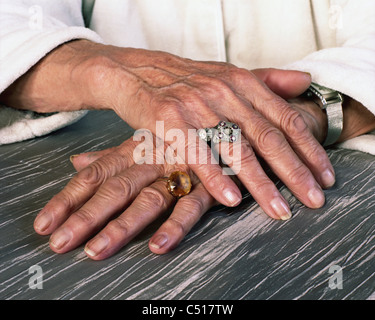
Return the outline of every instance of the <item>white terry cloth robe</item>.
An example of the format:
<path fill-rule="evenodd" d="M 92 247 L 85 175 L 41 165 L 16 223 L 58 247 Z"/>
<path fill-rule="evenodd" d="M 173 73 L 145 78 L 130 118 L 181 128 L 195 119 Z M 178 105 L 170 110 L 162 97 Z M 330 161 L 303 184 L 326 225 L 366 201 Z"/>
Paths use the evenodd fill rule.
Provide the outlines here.
<path fill-rule="evenodd" d="M 65 42 L 75 39 L 83 39 L 120 46 L 165 51 L 192 59 L 226 61 L 244 68 L 276 67 L 310 72 L 315 82 L 337 90 L 360 102 L 375 114 L 375 0 L 177 0 L 22 0 L 0 0 L 0 93 L 53 49 Z M 83 112 L 63 113 L 43 116 L 30 112 L 22 112 L 3 106 L 0 110 L 0 143 L 10 143 L 45 134 L 70 123 L 82 117 Z M 368 134 L 341 144 L 340 146 L 375 154 L 375 135 Z"/>

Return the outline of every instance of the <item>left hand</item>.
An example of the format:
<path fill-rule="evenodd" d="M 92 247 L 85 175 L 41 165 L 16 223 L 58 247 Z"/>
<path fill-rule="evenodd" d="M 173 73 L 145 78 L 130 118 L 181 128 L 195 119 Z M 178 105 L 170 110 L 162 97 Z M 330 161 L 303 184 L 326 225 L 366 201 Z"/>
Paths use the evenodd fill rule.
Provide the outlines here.
<path fill-rule="evenodd" d="M 173 212 L 151 239 L 149 245 L 151 251 L 159 254 L 168 252 L 180 243 L 184 237 L 200 218 L 215 202 L 214 198 L 209 194 L 188 166 L 182 163 L 174 165 L 166 164 L 134 164 L 133 150 L 140 142 L 129 139 L 118 147 L 107 149 L 102 151 L 83 154 L 73 157 L 72 162 L 78 172 L 62 191 L 51 199 L 35 220 L 34 228 L 37 232 L 44 235 L 52 233 L 50 240 L 50 248 L 57 253 L 63 253 L 74 249 L 96 233 L 100 232 L 86 244 L 85 250 L 88 256 L 95 260 L 104 259 L 112 255 L 131 240 L 140 232 L 175 204 Z M 166 187 L 166 181 L 160 178 L 169 176 L 173 171 L 180 171 L 187 172 L 191 178 L 193 187 L 190 193 L 177 201 L 169 192 Z M 121 212 L 117 219 L 112 217 Z M 153 150 L 157 150 L 154 143 Z"/>

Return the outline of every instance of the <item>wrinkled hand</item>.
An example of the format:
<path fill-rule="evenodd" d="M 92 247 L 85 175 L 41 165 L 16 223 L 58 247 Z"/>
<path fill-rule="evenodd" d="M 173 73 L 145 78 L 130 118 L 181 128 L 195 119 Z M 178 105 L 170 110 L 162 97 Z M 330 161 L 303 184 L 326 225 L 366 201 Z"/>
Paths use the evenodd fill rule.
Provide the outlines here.
<path fill-rule="evenodd" d="M 50 246 L 56 253 L 64 253 L 77 247 L 95 235 L 86 245 L 85 250 L 89 257 L 96 260 L 104 259 L 112 255 L 131 240 L 146 227 L 164 213 L 175 204 L 173 212 L 154 235 L 150 241 L 150 249 L 156 253 L 164 253 L 175 247 L 184 237 L 205 212 L 214 204 L 214 200 L 187 166 L 183 164 L 177 165 L 134 164 L 133 150 L 141 143 L 130 138 L 118 147 L 97 152 L 79 155 L 71 158 L 75 168 L 79 171 L 61 192 L 52 198 L 35 220 L 34 227 L 39 234 L 46 235 L 52 233 L 50 240 Z M 189 173 L 193 186 L 192 191 L 176 203 L 176 199 L 169 193 L 166 187 L 166 182 L 163 178 L 178 170 Z"/>
<path fill-rule="evenodd" d="M 188 166 L 181 161 L 179 165 L 161 164 L 134 164 L 134 150 L 141 142 L 130 139 L 119 146 L 98 152 L 83 154 L 72 158 L 72 162 L 78 173 L 59 194 L 52 198 L 38 216 L 34 225 L 36 231 L 44 235 L 51 234 L 50 245 L 55 252 L 62 253 L 73 249 L 95 235 L 86 245 L 85 250 L 90 259 L 100 260 L 109 257 L 130 241 L 148 225 L 175 204 L 172 214 L 153 236 L 149 243 L 150 250 L 158 254 L 165 253 L 176 247 L 193 226 L 208 209 L 217 203 Z M 279 70 L 254 70 L 256 75 L 270 86 L 273 91 L 285 97 L 292 97 L 305 89 L 306 83 L 300 81 L 300 74 L 290 73 L 282 73 L 283 77 L 290 75 L 289 82 L 279 83 Z M 176 201 L 167 190 L 165 180 L 159 179 L 177 170 L 185 171 L 190 174 L 194 187 L 190 194 Z M 318 135 L 323 131 L 322 126 L 325 122 L 319 109 L 312 104 L 294 99 L 292 105 L 302 116 L 310 131 Z M 286 219 L 291 216 L 274 214 L 270 216 L 277 219 Z M 323 140 L 324 136 L 316 138 Z M 151 150 L 156 153 L 157 148 Z M 293 86 L 287 86 L 294 82 Z"/>
<path fill-rule="evenodd" d="M 311 79 L 296 72 L 276 70 L 258 70 L 275 88 L 271 91 L 256 73 L 224 63 L 192 61 L 162 52 L 107 47 L 103 50 L 88 49 L 88 55 L 92 57 L 85 60 L 77 70 L 80 76 L 91 80 L 86 83 L 86 103 L 95 107 L 113 109 L 135 129 L 146 128 L 156 134 L 156 122 L 163 119 L 165 133 L 178 127 L 185 136 L 185 147 L 182 151 L 199 152 L 190 148 L 188 130 L 215 126 L 221 120 L 227 120 L 238 124 L 242 131 L 240 164 L 241 169 L 237 176 L 241 182 L 267 214 L 273 217 L 290 215 L 289 205 L 266 174 L 258 161 L 257 156 L 262 157 L 272 170 L 301 202 L 311 208 L 321 207 L 325 201 L 323 189 L 334 185 L 334 172 L 326 153 L 309 128 L 300 112 L 289 105 L 285 100 L 288 96 L 280 96 L 278 91 L 294 88 L 293 96 L 304 91 L 310 83 Z M 193 164 L 186 161 L 207 190 L 217 201 L 227 206 L 237 206 L 241 200 L 241 192 L 229 176 L 222 175 L 222 168 L 217 164 L 208 162 Z M 290 86 L 294 77 L 299 79 L 298 85 Z"/>
<path fill-rule="evenodd" d="M 193 154 L 199 159 L 200 148 L 193 149 L 189 140 L 189 128 L 194 130 L 215 126 L 221 120 L 227 120 L 238 124 L 242 130 L 239 160 L 235 164 L 240 163 L 241 169 L 236 175 L 266 213 L 273 217 L 290 214 L 289 206 L 262 168 L 256 157 L 262 158 L 272 170 L 301 202 L 312 208 L 322 207 L 325 200 L 322 188 L 327 188 L 335 183 L 334 171 L 325 151 L 314 136 L 300 112 L 287 103 L 285 99 L 295 97 L 307 88 L 311 78 L 298 72 L 275 70 L 261 70 L 267 84 L 255 73 L 226 63 L 193 61 L 162 52 L 101 45 L 85 40 L 70 41 L 56 48 L 14 84 L 0 98 L 9 105 L 42 112 L 64 111 L 86 109 L 106 109 L 115 110 L 119 116 L 135 129 L 147 129 L 167 141 L 166 133 L 178 128 L 185 137 L 183 148 L 178 149 L 179 155 L 184 159 L 183 153 Z M 204 161 L 194 164 L 186 161 L 210 194 L 219 202 L 227 206 L 237 206 L 241 200 L 241 192 L 230 177 L 222 174 L 222 168 L 217 164 L 209 162 L 210 152 L 202 153 Z M 158 121 L 164 121 L 164 134 L 156 132 Z M 289 89 L 289 97 L 278 92 Z"/>

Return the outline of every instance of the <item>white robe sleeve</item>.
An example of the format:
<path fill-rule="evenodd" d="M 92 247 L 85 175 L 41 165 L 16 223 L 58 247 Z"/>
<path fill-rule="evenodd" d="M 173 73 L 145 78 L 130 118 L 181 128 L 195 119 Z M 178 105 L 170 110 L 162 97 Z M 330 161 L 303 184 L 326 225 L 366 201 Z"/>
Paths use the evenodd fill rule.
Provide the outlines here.
<path fill-rule="evenodd" d="M 65 42 L 76 39 L 85 39 L 97 42 L 103 41 L 95 32 L 85 28 L 82 13 L 82 5 L 81 0 L 61 0 L 57 1 L 45 0 L 1 0 L 0 7 L 0 93 L 25 73 L 49 52 Z M 3 106 L 0 106 L 0 144 L 11 143 L 46 134 L 76 121 L 84 115 L 85 111 L 55 113 L 49 116 L 41 115 L 31 112 L 25 112 Z"/>
<path fill-rule="evenodd" d="M 336 47 L 319 50 L 309 55 L 303 59 L 286 66 L 286 68 L 304 71 L 311 73 L 313 81 L 330 88 L 337 90 L 350 97 L 360 102 L 375 115 L 375 1 L 371 0 L 332 0 L 326 27 L 335 29 Z M 339 145 L 341 147 L 358 150 L 370 153 L 375 155 L 375 134 L 370 134 L 350 140 Z M 319 14 L 319 1 L 312 1 L 316 8 L 316 14 Z"/>

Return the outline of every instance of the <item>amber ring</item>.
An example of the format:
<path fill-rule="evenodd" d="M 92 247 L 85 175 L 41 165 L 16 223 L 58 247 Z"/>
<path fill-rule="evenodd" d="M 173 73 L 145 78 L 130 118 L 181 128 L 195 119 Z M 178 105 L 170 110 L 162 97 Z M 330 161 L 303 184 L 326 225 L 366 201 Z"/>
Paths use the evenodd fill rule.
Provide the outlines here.
<path fill-rule="evenodd" d="M 199 129 L 197 133 L 199 138 L 207 142 L 211 142 L 218 143 L 222 141 L 230 142 L 234 142 L 238 141 L 240 134 L 240 129 L 238 125 L 234 123 L 225 121 L 220 121 L 215 127 L 209 128 Z"/>
<path fill-rule="evenodd" d="M 163 178 L 161 179 L 167 181 L 167 188 L 170 194 L 177 198 L 180 198 L 184 196 L 189 194 L 192 188 L 192 185 L 190 177 L 186 172 L 178 171 L 176 171 L 171 173 L 169 177 Z"/>

